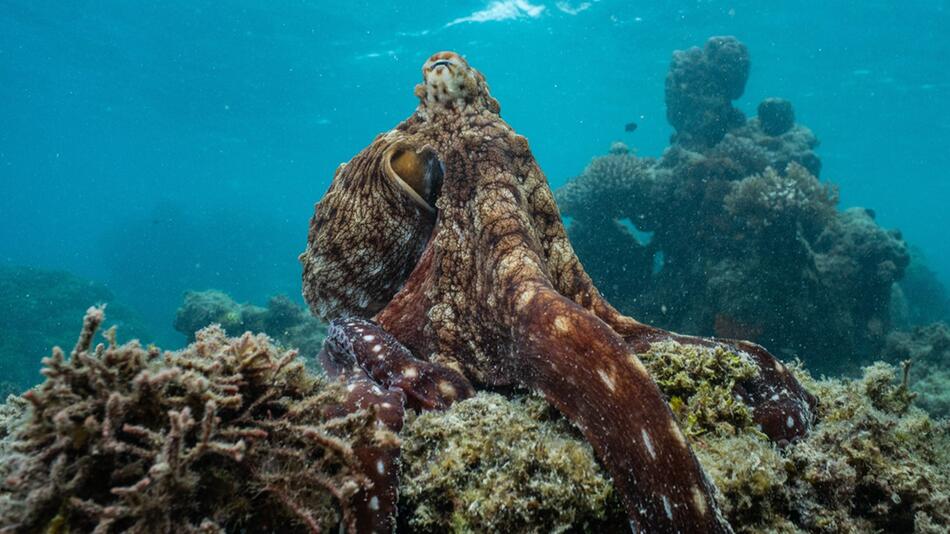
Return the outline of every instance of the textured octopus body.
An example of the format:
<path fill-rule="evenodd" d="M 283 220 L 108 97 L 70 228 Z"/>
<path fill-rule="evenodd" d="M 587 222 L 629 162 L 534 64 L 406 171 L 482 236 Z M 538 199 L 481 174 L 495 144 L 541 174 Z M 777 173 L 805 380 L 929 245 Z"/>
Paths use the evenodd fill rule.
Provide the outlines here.
<path fill-rule="evenodd" d="M 623 316 L 602 298 L 574 254 L 546 180 L 524 139 L 505 124 L 482 76 L 455 53 L 445 52 L 432 56 L 423 67 L 424 82 L 415 88 L 421 104 L 411 117 L 380 138 L 339 171 L 312 221 L 308 250 L 303 254 L 305 295 L 316 314 L 369 316 L 406 351 L 393 353 L 431 362 L 433 374 L 460 385 L 458 373 L 481 385 L 518 385 L 542 392 L 548 400 L 581 429 L 613 477 L 633 527 L 650 532 L 731 532 L 718 510 L 711 487 L 664 399 L 635 353 L 651 343 L 669 339 L 708 346 L 718 341 L 673 335 Z M 736 394 L 750 404 L 764 431 L 778 441 L 793 439 L 806 431 L 814 399 L 763 349 L 736 343 L 728 347 L 758 365 L 758 377 L 737 386 Z M 373 356 L 365 349 L 353 351 L 363 368 L 380 383 L 412 390 L 415 385 L 391 374 L 406 366 L 396 363 L 379 372 L 370 367 Z M 446 396 L 431 386 L 420 395 L 425 405 L 443 406 L 460 397 Z M 346 295 L 365 295 L 387 303 L 378 310 Z M 388 248 L 402 236 L 402 247 Z"/>

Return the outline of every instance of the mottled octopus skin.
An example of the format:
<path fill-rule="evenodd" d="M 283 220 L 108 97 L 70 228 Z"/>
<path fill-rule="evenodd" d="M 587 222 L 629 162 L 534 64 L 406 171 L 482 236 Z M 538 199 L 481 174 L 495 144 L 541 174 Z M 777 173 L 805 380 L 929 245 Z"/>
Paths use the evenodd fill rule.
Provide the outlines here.
<path fill-rule="evenodd" d="M 423 67 L 423 82 L 415 88 L 421 102 L 414 114 L 371 144 L 338 171 L 327 194 L 316 206 L 307 249 L 301 256 L 304 267 L 304 294 L 314 312 L 328 319 L 338 315 L 369 317 L 419 358 L 462 373 L 475 384 L 485 386 L 522 386 L 539 391 L 582 431 L 613 478 L 635 532 L 732 532 L 712 496 L 714 492 L 661 394 L 635 353 L 660 340 L 706 345 L 721 344 L 759 366 L 758 376 L 736 387 L 736 394 L 751 406 L 756 420 L 773 440 L 788 442 L 807 431 L 815 401 L 776 360 L 759 346 L 675 335 L 643 324 L 621 314 L 602 298 L 572 250 L 547 181 L 532 155 L 527 142 L 499 117 L 499 104 L 490 95 L 483 76 L 456 54 L 446 51 L 432 56 Z M 415 192 L 422 167 L 430 169 L 433 156 L 440 162 L 441 189 L 433 207 Z M 391 159 L 409 148 L 419 154 L 416 166 L 400 161 L 395 172 Z"/>
<path fill-rule="evenodd" d="M 341 416 L 365 409 L 375 409 L 378 423 L 397 433 L 401 430 L 404 416 L 405 395 L 402 390 L 382 387 L 373 381 L 359 365 L 348 338 L 341 338 L 341 334 L 349 336 L 335 323 L 328 333 L 328 337 L 318 358 L 327 375 L 342 382 L 346 391 L 342 404 L 333 406 L 327 416 Z M 362 473 L 369 479 L 350 500 L 354 518 L 344 518 L 343 523 L 350 532 L 368 533 L 372 532 L 383 533 L 392 531 L 397 511 L 398 466 L 399 450 L 398 443 L 383 443 L 376 446 L 365 446 L 352 451 L 360 461 Z"/>
<path fill-rule="evenodd" d="M 393 337 L 377 325 L 362 319 L 350 317 L 331 320 L 319 360 L 327 375 L 344 383 L 346 396 L 342 405 L 334 407 L 337 416 L 365 409 L 375 409 L 379 421 L 392 431 L 398 433 L 402 428 L 405 406 L 418 410 L 445 409 L 453 402 L 471 397 L 475 390 L 462 374 L 452 369 L 417 359 Z M 355 451 L 371 484 L 361 489 L 352 499 L 355 516 L 352 530 L 362 533 L 380 533 L 391 532 L 395 524 L 398 496 L 398 469 L 399 449 L 397 444 L 383 444 L 376 447 L 364 447 Z"/>

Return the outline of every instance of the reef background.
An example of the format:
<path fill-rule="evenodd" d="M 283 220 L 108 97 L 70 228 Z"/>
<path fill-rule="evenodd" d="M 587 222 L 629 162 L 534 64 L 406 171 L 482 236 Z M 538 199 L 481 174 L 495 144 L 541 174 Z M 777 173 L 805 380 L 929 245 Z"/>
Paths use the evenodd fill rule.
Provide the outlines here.
<path fill-rule="evenodd" d="M 872 206 L 882 228 L 900 228 L 907 242 L 917 246 L 945 285 L 950 278 L 950 253 L 945 236 L 950 156 L 944 148 L 950 131 L 950 72 L 940 67 L 950 54 L 949 17 L 945 1 L 849 3 L 721 1 L 647 5 L 611 0 L 597 2 L 524 0 L 409 3 L 299 4 L 266 7 L 244 0 L 223 6 L 210 1 L 42 3 L 10 0 L 0 9 L 0 113 L 4 126 L 0 132 L 0 262 L 68 271 L 106 285 L 118 300 L 139 312 L 151 337 L 164 346 L 181 346 L 186 341 L 170 324 L 185 290 L 222 289 L 241 302 L 265 303 L 273 294 L 298 294 L 298 264 L 312 203 L 325 191 L 335 167 L 407 113 L 415 103 L 407 88 L 419 80 L 418 64 L 435 49 L 458 49 L 483 68 L 504 108 L 503 116 L 530 139 L 533 151 L 555 187 L 581 172 L 587 161 L 621 139 L 642 156 L 660 156 L 672 132 L 664 116 L 663 87 L 671 51 L 703 43 L 709 35 L 737 35 L 752 51 L 753 73 L 744 95 L 734 104 L 751 117 L 762 98 L 778 95 L 793 101 L 798 118 L 821 138 L 822 175 L 840 185 L 841 207 Z M 632 120 L 640 126 L 628 135 L 623 126 Z"/>

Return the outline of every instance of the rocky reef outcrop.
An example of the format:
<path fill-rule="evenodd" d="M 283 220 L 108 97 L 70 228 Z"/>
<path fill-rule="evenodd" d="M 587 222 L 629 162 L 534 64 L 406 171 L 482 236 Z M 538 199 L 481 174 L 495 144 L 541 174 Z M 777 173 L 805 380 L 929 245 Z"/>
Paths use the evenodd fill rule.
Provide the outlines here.
<path fill-rule="evenodd" d="M 0 407 L 0 532 L 39 531 L 155 532 L 300 531 L 355 530 L 351 499 L 370 483 L 358 451 L 401 442 L 400 525 L 411 532 L 599 532 L 624 530 L 628 521 L 613 485 L 582 434 L 540 397 L 482 392 L 447 409 L 410 417 L 398 437 L 381 425 L 375 409 L 338 410 L 346 389 L 310 373 L 292 351 L 281 351 L 264 334 L 230 337 L 217 325 L 199 331 L 193 344 L 178 353 L 117 342 L 114 328 L 105 333 L 106 344 L 91 345 L 103 317 L 101 309 L 91 308 L 69 360 L 59 348 L 43 362 L 47 381 L 23 396 L 11 396 Z M 950 524 L 950 421 L 933 419 L 914 405 L 907 373 L 883 363 L 866 368 L 861 379 L 813 379 L 805 369 L 793 366 L 787 369 L 823 400 L 816 408 L 816 424 L 808 435 L 781 448 L 762 433 L 732 390 L 756 369 L 723 347 L 702 347 L 669 341 L 655 344 L 637 355 L 654 378 L 716 490 L 716 500 L 735 532 L 945 532 Z M 945 358 L 946 332 L 914 333 L 915 351 Z"/>
<path fill-rule="evenodd" d="M 611 302 L 638 319 L 676 331 L 754 340 L 786 356 L 799 355 L 817 372 L 835 372 L 858 369 L 858 358 L 880 354 L 890 329 L 892 288 L 909 266 L 909 252 L 899 232 L 880 228 L 872 211 L 858 207 L 839 212 L 836 188 L 818 179 L 822 166 L 816 153 L 817 137 L 806 127 L 797 123 L 790 101 L 769 97 L 758 106 L 759 116 L 747 120 L 730 102 L 742 95 L 749 70 L 749 56 L 746 47 L 731 37 L 712 37 L 704 48 L 675 53 L 667 80 L 667 114 L 676 131 L 671 145 L 659 159 L 643 158 L 616 144 L 607 155 L 595 158 L 582 174 L 557 191 L 558 204 L 571 221 L 569 231 L 575 249 L 594 280 Z"/>
<path fill-rule="evenodd" d="M 726 132 L 745 123 L 745 115 L 731 103 L 742 96 L 750 70 L 750 56 L 746 46 L 732 36 L 710 38 L 703 48 L 693 47 L 687 50 L 674 52 L 665 84 L 665 97 L 667 108 L 667 118 L 676 131 L 673 141 L 688 146 L 705 147 L 716 145 Z"/>
<path fill-rule="evenodd" d="M 92 304 L 108 304 L 110 323 L 120 327 L 128 337 L 149 341 L 149 335 L 139 316 L 128 307 L 117 301 L 111 291 L 100 283 L 82 278 L 67 272 L 22 266 L 0 266 L 0 360 L 0 394 L 15 391 L 21 392 L 41 381 L 40 361 L 44 353 L 57 345 L 65 346 L 75 338 L 75 318 L 81 315 Z"/>
<path fill-rule="evenodd" d="M 950 326 L 942 322 L 927 325 L 917 326 L 907 331 L 896 331 L 889 334 L 887 338 L 884 353 L 889 360 L 909 365 L 909 378 L 911 386 L 917 395 L 916 402 L 935 417 L 950 418 Z"/>
<path fill-rule="evenodd" d="M 217 290 L 187 291 L 181 306 L 177 310 L 174 322 L 175 329 L 194 341 L 195 332 L 216 323 L 230 336 L 238 336 L 247 331 L 265 333 L 280 345 L 297 349 L 307 361 L 311 363 L 320 350 L 326 334 L 326 325 L 314 317 L 305 309 L 284 295 L 272 296 L 265 307 L 237 302 L 226 293 Z"/>
<path fill-rule="evenodd" d="M 739 360 L 723 354 L 671 343 L 641 357 L 667 398 L 703 466 L 715 484 L 719 503 L 735 532 L 944 532 L 950 525 L 950 423 L 933 419 L 910 403 L 913 397 L 898 368 L 881 363 L 864 369 L 862 378 L 814 380 L 805 369 L 792 368 L 797 377 L 824 400 L 818 407 L 818 423 L 807 437 L 781 449 L 764 438 L 730 394 L 730 381 L 739 379 L 746 371 Z M 481 393 L 442 412 L 429 413 L 411 422 L 403 433 L 404 503 L 410 524 L 419 532 L 502 532 L 621 531 L 626 525 L 619 504 L 581 437 L 534 397 L 509 399 L 493 394 Z"/>
<path fill-rule="evenodd" d="M 92 341 L 104 318 L 101 307 L 88 309 L 81 335 L 69 357 L 57 347 L 44 362 L 45 382 L 19 398 L 12 396 L 0 413 L 0 532 L 309 532 L 332 529 L 339 525 L 355 529 L 351 498 L 370 484 L 358 451 L 396 438 L 378 424 L 374 410 L 358 410 L 339 417 L 333 411 L 345 395 L 344 389 L 307 372 L 296 352 L 279 350 L 263 333 L 230 338 L 216 325 L 197 332 L 195 342 L 180 352 L 165 352 L 133 342 L 119 346 L 114 328 L 105 333 L 108 343 L 93 346 Z"/>

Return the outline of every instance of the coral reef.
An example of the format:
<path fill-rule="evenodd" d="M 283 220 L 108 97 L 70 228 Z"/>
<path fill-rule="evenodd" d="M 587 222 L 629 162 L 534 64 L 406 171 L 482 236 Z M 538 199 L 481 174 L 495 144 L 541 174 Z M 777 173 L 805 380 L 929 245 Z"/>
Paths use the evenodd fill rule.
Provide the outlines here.
<path fill-rule="evenodd" d="M 667 118 L 676 131 L 673 138 L 678 143 L 691 146 L 711 146 L 719 142 L 727 131 L 744 123 L 746 117 L 731 102 L 742 96 L 750 69 L 750 59 L 747 47 L 732 36 L 710 38 L 703 48 L 693 47 L 687 50 L 674 52 L 665 85 L 665 97 L 667 108 Z"/>
<path fill-rule="evenodd" d="M 719 503 L 736 532 L 945 532 L 950 526 L 950 423 L 933 420 L 911 404 L 912 395 L 897 368 L 880 363 L 865 369 L 862 379 L 829 379 L 817 381 L 801 368 L 792 369 L 823 401 L 818 408 L 818 423 L 808 436 L 781 449 L 770 443 L 745 417 L 736 417 L 735 404 L 725 401 L 728 379 L 710 383 L 710 378 L 744 374 L 743 364 L 728 356 L 668 342 L 640 356 L 655 376 L 684 427 L 701 431 L 687 433 L 701 463 L 716 485 Z M 564 530 L 568 519 L 575 530 L 620 531 L 626 524 L 617 521 L 615 498 L 603 491 L 602 472 L 577 436 L 555 414 L 530 398 L 507 400 L 497 395 L 482 394 L 452 406 L 447 412 L 427 414 L 409 423 L 403 435 L 405 488 L 410 525 L 426 531 L 544 532 Z M 692 426 L 690 420 L 720 423 Z M 703 392 L 711 389 L 720 393 L 710 397 Z M 727 368 L 711 372 L 709 364 Z"/>
<path fill-rule="evenodd" d="M 905 272 L 903 277 L 893 289 L 892 308 L 892 320 L 895 326 L 904 329 L 917 325 L 924 325 L 941 321 L 950 323 L 950 294 L 940 281 L 936 273 L 930 269 L 922 252 L 918 247 L 910 246 L 910 263 Z"/>
<path fill-rule="evenodd" d="M 910 362 L 910 370 L 909 377 L 911 386 L 917 395 L 916 402 L 935 417 L 950 418 L 950 327 L 945 323 L 934 323 L 929 325 L 916 327 L 910 331 L 898 331 L 888 334 L 884 355 L 892 362 Z"/>
<path fill-rule="evenodd" d="M 30 404 L 27 420 L 18 427 L 1 463 L 8 472 L 0 489 L 0 531 L 192 532 L 247 531 L 315 531 L 340 525 L 355 531 L 352 497 L 370 483 L 354 450 L 396 439 L 378 425 L 375 410 L 359 410 L 339 417 L 328 415 L 343 397 L 343 388 L 327 384 L 308 373 L 293 351 L 280 351 L 262 334 L 230 338 L 216 325 L 198 332 L 195 343 L 180 352 L 161 353 L 156 347 L 143 348 L 136 342 L 118 346 L 113 328 L 105 333 L 109 344 L 92 347 L 92 339 L 105 318 L 101 308 L 88 309 L 82 332 L 69 358 L 58 347 L 44 362 L 45 382 L 22 397 Z"/>
<path fill-rule="evenodd" d="M 8 387 L 20 392 L 38 383 L 43 378 L 40 374 L 40 361 L 44 353 L 56 345 L 67 345 L 75 336 L 74 321 L 92 304 L 108 304 L 110 323 L 120 326 L 129 336 L 147 341 L 149 337 L 138 316 L 129 309 L 116 301 L 111 291 L 101 284 L 64 272 L 17 266 L 0 266 L 0 368 L 0 382 L 8 383 Z M 0 387 L 1 398 L 7 397 Z"/>
<path fill-rule="evenodd" d="M 773 137 L 781 135 L 790 130 L 795 124 L 795 115 L 791 102 L 785 99 L 777 98 L 767 98 L 760 103 L 757 109 L 757 115 L 762 131 L 768 135 Z"/>
<path fill-rule="evenodd" d="M 189 337 L 190 342 L 194 340 L 194 333 L 211 324 L 219 324 L 228 335 L 236 336 L 248 331 L 265 333 L 282 346 L 297 349 L 310 364 L 319 352 L 326 334 L 326 325 L 312 316 L 303 308 L 285 296 L 275 296 L 269 300 L 266 307 L 238 303 L 225 293 L 216 290 L 190 291 L 185 294 L 184 301 L 177 311 L 174 323 L 175 329 Z"/>
<path fill-rule="evenodd" d="M 732 38 L 711 38 L 705 48 L 675 53 L 667 81 L 668 116 L 677 133 L 660 159 L 639 158 L 628 151 L 614 151 L 594 159 L 587 168 L 555 193 L 563 214 L 571 219 L 569 232 L 577 252 L 596 284 L 623 312 L 671 330 L 754 340 L 781 354 L 802 357 L 815 372 L 857 371 L 867 356 L 879 355 L 890 327 L 892 288 L 908 268 L 909 254 L 899 232 L 879 228 L 872 211 L 858 208 L 837 212 L 837 189 L 817 179 L 822 166 L 814 150 L 818 141 L 809 129 L 795 122 L 791 102 L 770 97 L 761 103 L 758 116 L 748 120 L 732 111 L 731 100 L 741 95 L 749 65 L 746 48 Z M 730 74 L 719 81 L 721 70 Z"/>
<path fill-rule="evenodd" d="M 410 422 L 401 436 L 403 442 L 402 505 L 406 508 L 405 526 L 411 532 L 517 532 L 532 533 L 573 531 L 602 532 L 609 525 L 625 522 L 620 504 L 613 492 L 610 479 L 596 463 L 593 452 L 573 428 L 541 399 L 533 396 L 517 398 L 510 401 L 498 394 L 480 393 L 473 398 L 457 403 L 447 412 L 428 412 Z"/>

